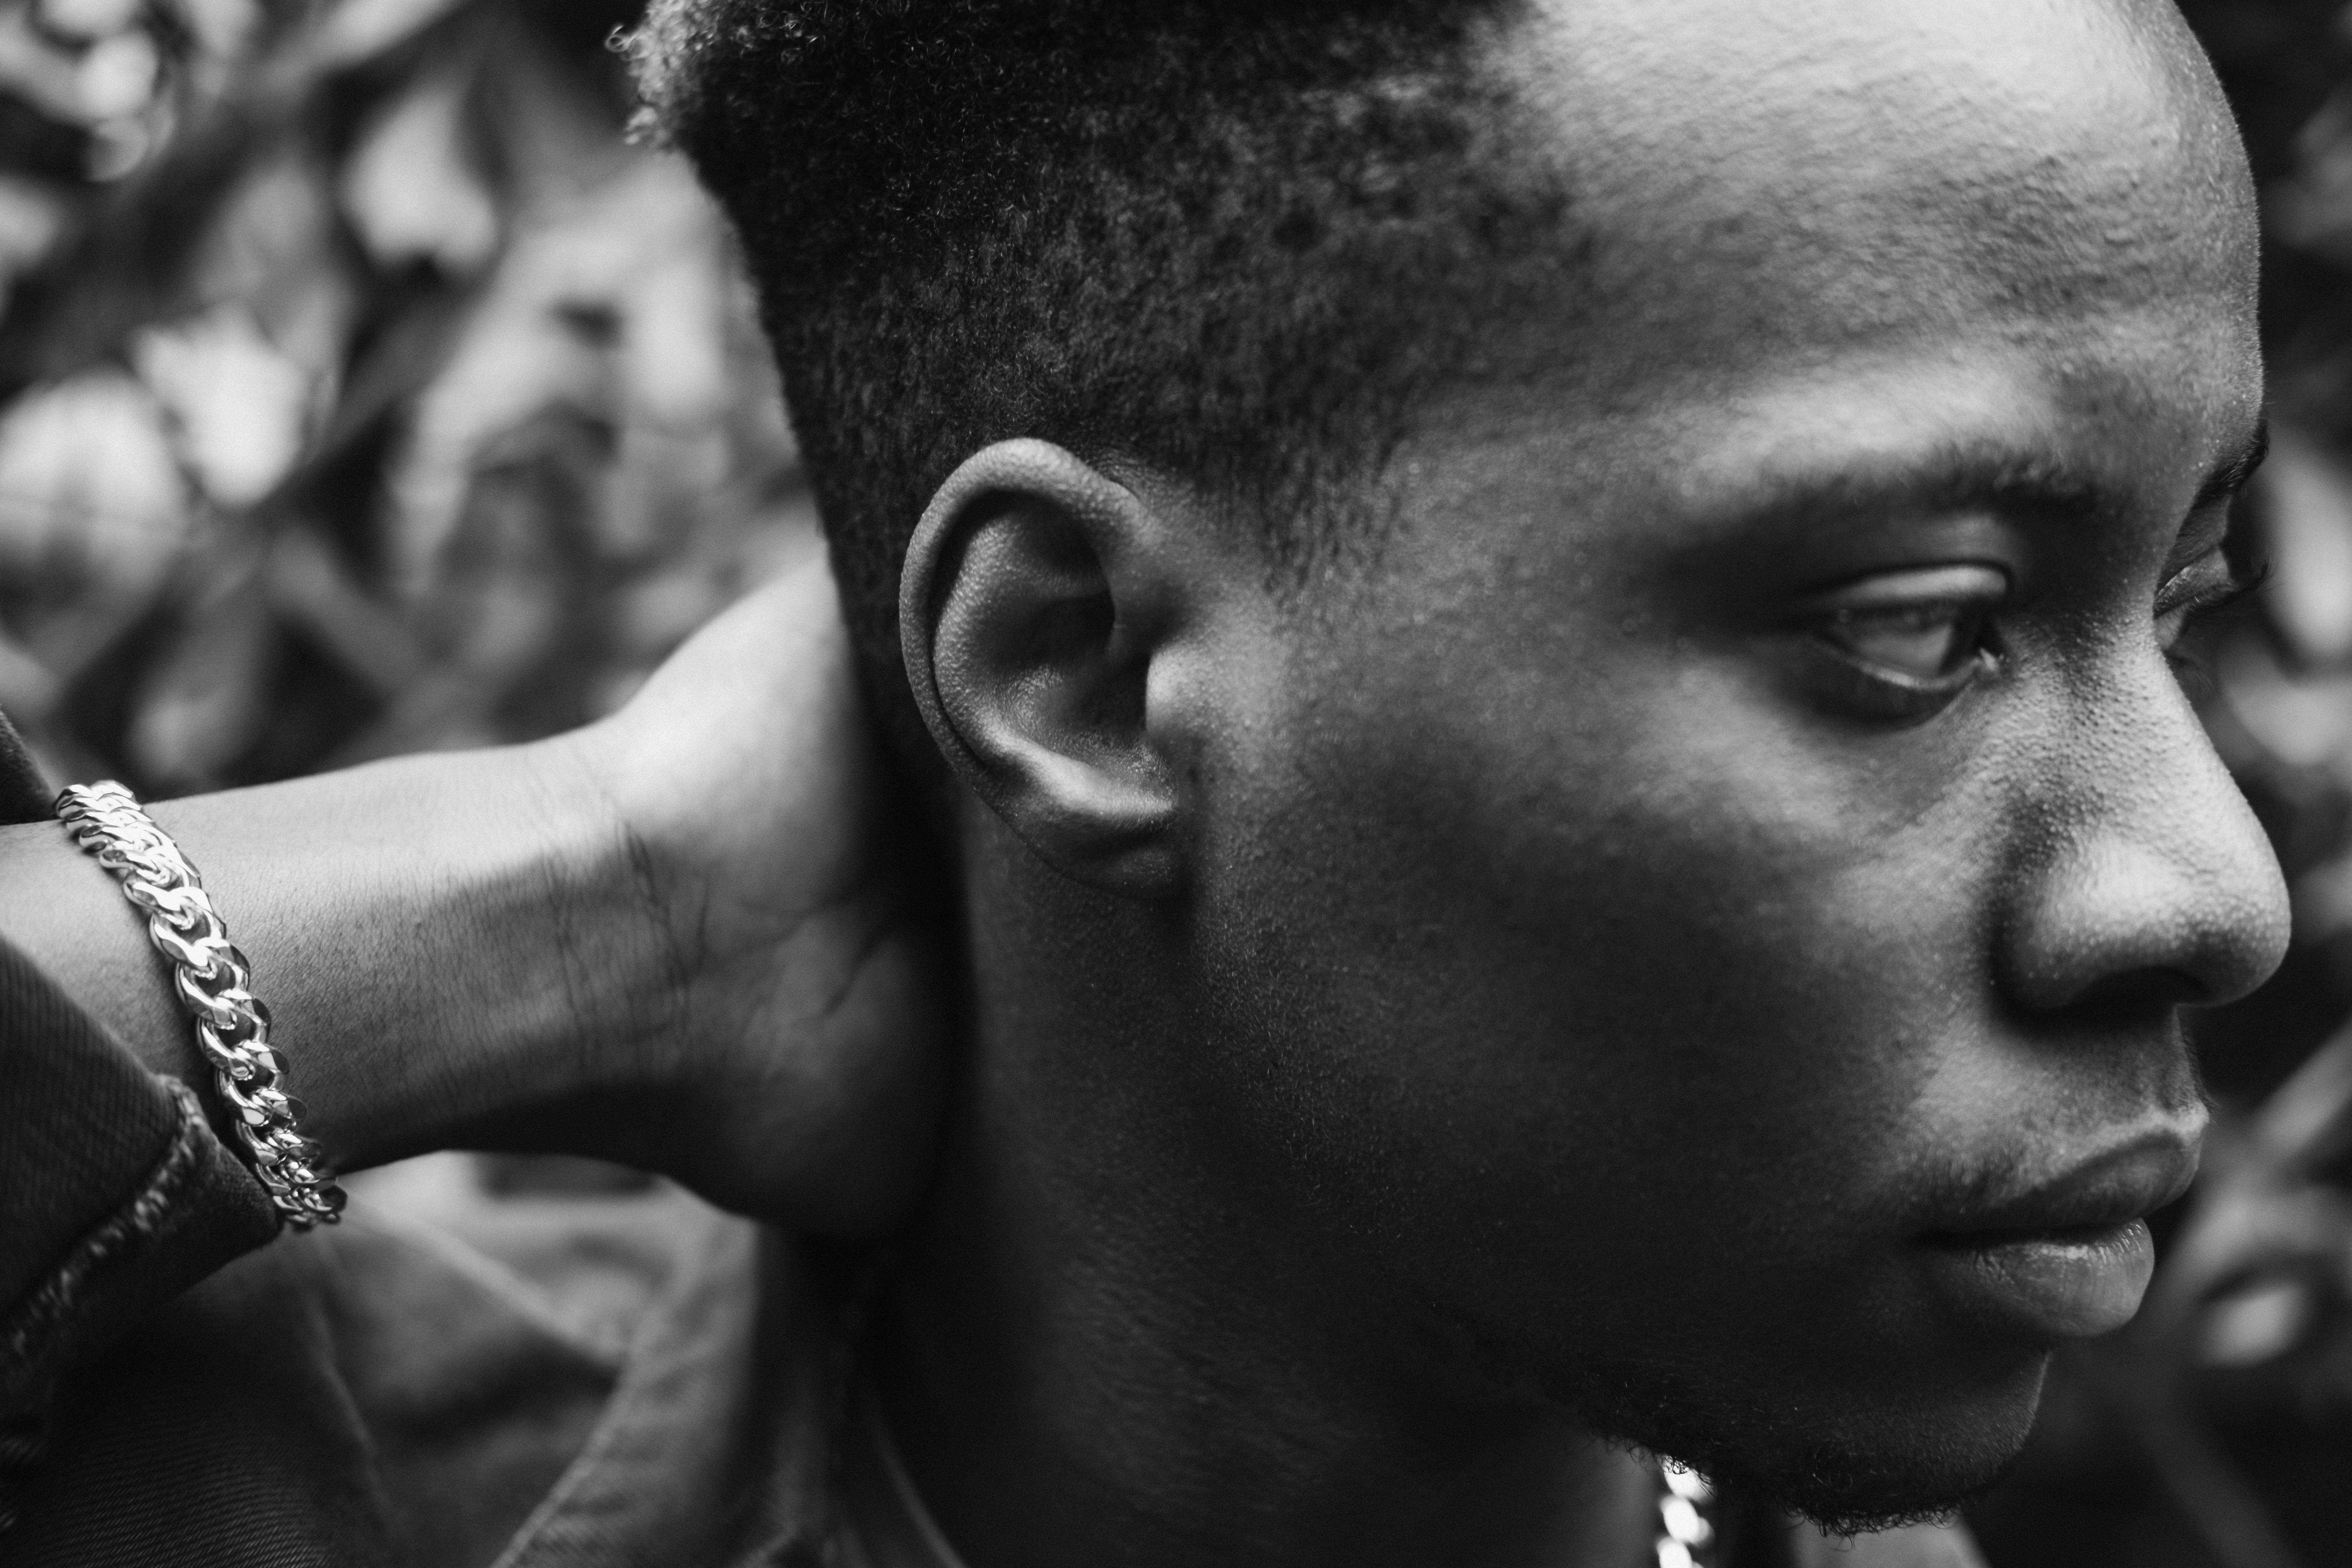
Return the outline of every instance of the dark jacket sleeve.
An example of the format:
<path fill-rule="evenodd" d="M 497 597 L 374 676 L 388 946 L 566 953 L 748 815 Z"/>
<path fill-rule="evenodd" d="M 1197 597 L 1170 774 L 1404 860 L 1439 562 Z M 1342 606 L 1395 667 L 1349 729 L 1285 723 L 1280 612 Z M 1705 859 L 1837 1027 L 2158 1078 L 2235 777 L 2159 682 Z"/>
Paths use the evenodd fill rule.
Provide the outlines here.
<path fill-rule="evenodd" d="M 48 1394 L 64 1367 L 209 1273 L 275 1236 L 278 1224 L 263 1187 L 213 1134 L 193 1094 L 183 1085 L 156 1077 L 18 951 L 0 942 L 0 1531 L 12 1519 L 12 1480 L 39 1458 Z M 23 796 L 38 778 L 0 720 L 0 819 L 23 817 Z"/>

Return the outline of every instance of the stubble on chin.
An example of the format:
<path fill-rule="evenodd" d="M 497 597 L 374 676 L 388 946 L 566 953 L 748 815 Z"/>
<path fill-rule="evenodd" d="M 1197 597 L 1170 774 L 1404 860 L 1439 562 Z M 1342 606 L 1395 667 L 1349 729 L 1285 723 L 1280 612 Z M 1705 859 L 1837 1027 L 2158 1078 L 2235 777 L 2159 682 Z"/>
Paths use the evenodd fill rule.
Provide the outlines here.
<path fill-rule="evenodd" d="M 1544 1394 L 1607 1442 L 1673 1458 L 1701 1470 L 1724 1494 L 1795 1513 L 1833 1537 L 1857 1535 L 1914 1524 L 1948 1522 L 2007 1473 L 2022 1449 L 2031 1421 L 1994 1420 L 1961 1431 L 1878 1411 L 1844 1418 L 1826 1408 L 1780 1403 L 1689 1377 L 1678 1369 L 1620 1365 L 1583 1369 L 1573 1379 L 1544 1378 Z"/>

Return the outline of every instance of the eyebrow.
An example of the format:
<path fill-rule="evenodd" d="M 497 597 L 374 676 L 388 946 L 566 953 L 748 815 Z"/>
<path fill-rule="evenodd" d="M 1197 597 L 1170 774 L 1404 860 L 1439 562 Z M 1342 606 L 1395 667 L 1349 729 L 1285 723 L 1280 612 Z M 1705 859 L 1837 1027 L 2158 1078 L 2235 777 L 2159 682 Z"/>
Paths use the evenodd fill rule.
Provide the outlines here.
<path fill-rule="evenodd" d="M 1894 510 L 1926 516 L 1982 508 L 2021 518 L 2081 521 L 2113 513 L 2117 508 L 2113 482 L 2053 451 L 2022 451 L 2009 443 L 1987 441 L 1948 445 L 1917 464 L 1794 479 L 1769 493 L 1759 505 L 1743 509 L 1748 521 L 1802 522 L 1876 520 Z M 2244 445 L 2209 474 L 2197 493 L 2190 512 L 2231 500 L 2246 487 L 2268 453 L 2271 429 L 2265 415 Z"/>
<path fill-rule="evenodd" d="M 2014 513 L 2089 518 L 2109 508 L 2110 486 L 2053 454 L 2023 454 L 1994 448 L 1954 453 L 1927 474 L 1925 484 L 1913 492 L 1914 504 L 1926 503 L 1932 510 L 1987 503 Z M 2190 505 L 2191 513 L 2233 499 L 2247 487 L 2267 456 L 2271 440 L 2269 418 L 2265 412 L 2244 444 L 2206 477 Z"/>

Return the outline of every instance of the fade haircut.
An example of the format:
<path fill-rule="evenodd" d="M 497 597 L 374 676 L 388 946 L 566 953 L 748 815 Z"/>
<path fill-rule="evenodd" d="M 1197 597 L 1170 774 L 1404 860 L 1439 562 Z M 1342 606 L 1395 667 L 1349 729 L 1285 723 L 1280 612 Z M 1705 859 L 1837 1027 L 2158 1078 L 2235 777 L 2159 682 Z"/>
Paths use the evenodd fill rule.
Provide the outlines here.
<path fill-rule="evenodd" d="M 1184 479 L 1260 545 L 1277 592 L 1359 552 L 1378 531 L 1381 472 L 1433 384 L 1463 372 L 1494 311 L 1496 262 L 1548 268 L 1568 261 L 1559 181 L 1507 150 L 1507 95 L 1474 64 L 1474 27 L 1520 0 L 655 0 L 629 47 L 651 128 L 688 158 L 736 226 L 777 359 L 865 673 L 900 749 L 936 766 L 905 684 L 896 626 L 899 574 L 908 537 L 934 490 L 964 458 L 994 440 L 1034 435 L 1097 462 L 1125 458 Z"/>

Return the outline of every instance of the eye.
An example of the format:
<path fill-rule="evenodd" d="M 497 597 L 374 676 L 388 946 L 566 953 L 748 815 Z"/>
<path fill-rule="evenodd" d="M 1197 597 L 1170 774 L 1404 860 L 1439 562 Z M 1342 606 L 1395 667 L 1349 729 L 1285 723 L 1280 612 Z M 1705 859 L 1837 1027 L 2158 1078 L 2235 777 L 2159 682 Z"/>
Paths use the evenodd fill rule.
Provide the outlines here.
<path fill-rule="evenodd" d="M 1841 611 L 1822 630 L 1822 635 L 1848 656 L 1883 674 L 1922 684 L 1948 681 L 1976 662 L 1990 609 L 1979 604 L 1958 603 L 1910 606 L 1879 611 Z"/>
<path fill-rule="evenodd" d="M 2259 564 L 2243 574 L 2234 569 L 2221 549 L 2215 548 L 2174 574 L 2160 588 L 2154 608 L 2159 643 L 2168 654 L 2187 654 L 2199 627 L 2259 590 L 2268 577 L 2267 564 Z"/>
<path fill-rule="evenodd" d="M 2249 600 L 2267 580 L 2269 566 L 2259 563 L 2247 571 L 2239 569 L 2217 548 L 2172 574 L 2159 590 L 2154 608 L 2158 641 L 2184 689 L 2194 700 L 2209 696 L 2212 687 L 2211 657 L 2219 630 L 2225 624 L 2231 608 Z"/>
<path fill-rule="evenodd" d="M 1927 718 L 1956 698 L 1993 663 L 1992 618 L 2009 594 L 2009 574 L 1998 567 L 1969 563 L 1885 574 L 1843 586 L 1819 597 L 1808 610 L 1811 640 L 1829 656 L 1832 694 L 1866 717 L 1902 721 Z"/>

